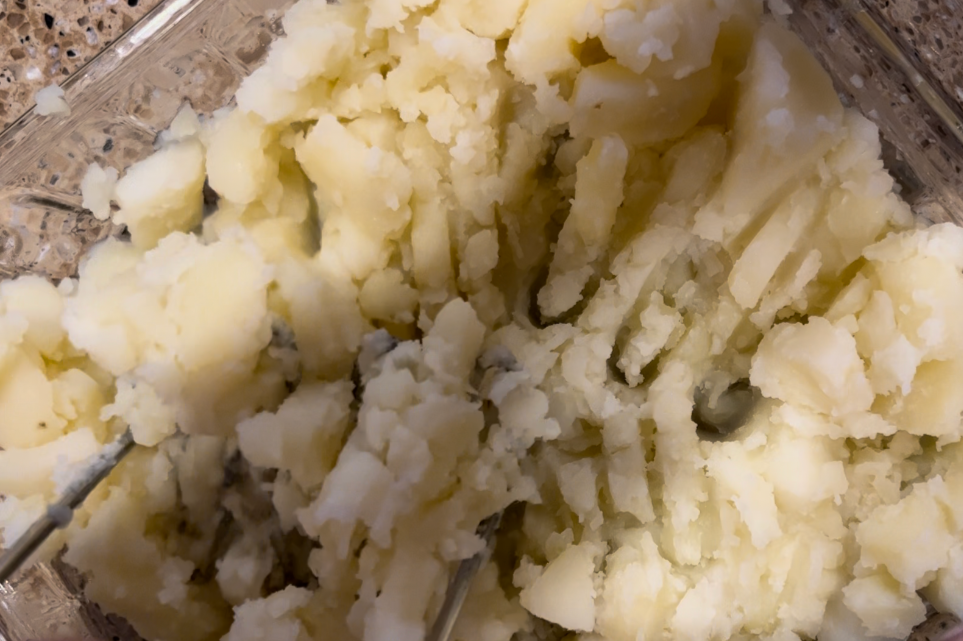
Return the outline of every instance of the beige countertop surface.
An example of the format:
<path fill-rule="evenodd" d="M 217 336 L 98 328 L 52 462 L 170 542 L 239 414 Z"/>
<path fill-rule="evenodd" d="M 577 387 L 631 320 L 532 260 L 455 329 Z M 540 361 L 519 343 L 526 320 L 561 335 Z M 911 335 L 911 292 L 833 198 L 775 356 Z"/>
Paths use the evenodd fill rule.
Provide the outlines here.
<path fill-rule="evenodd" d="M 103 49 L 157 4 L 161 0 L 0 0 L 0 130 L 33 106 L 36 91 L 52 83 L 58 83 Z"/>

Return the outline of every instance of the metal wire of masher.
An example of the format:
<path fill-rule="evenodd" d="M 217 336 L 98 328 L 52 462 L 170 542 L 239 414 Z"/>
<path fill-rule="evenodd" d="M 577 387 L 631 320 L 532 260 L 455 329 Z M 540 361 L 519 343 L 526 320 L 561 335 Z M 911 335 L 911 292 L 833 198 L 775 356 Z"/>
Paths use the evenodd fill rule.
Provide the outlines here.
<path fill-rule="evenodd" d="M 58 501 L 50 505 L 45 512 L 0 558 L 0 583 L 6 582 L 30 557 L 56 529 L 66 527 L 71 520 L 73 512 L 99 484 L 133 448 L 135 444 L 129 428 L 103 453 L 96 458 L 93 464 L 82 477 L 70 485 Z M 447 641 L 470 589 L 474 577 L 490 558 L 494 537 L 503 516 L 500 512 L 486 519 L 479 525 L 478 534 L 485 544 L 484 550 L 461 562 L 446 591 L 445 599 L 426 641 Z"/>
<path fill-rule="evenodd" d="M 66 489 L 58 501 L 49 505 L 46 511 L 0 557 L 0 584 L 7 582 L 56 530 L 66 527 L 72 519 L 73 512 L 136 445 L 129 429 L 95 458 L 92 465 Z M 475 555 L 461 562 L 447 587 L 445 598 L 426 641 L 448 641 L 475 576 L 491 557 L 494 537 L 500 525 L 503 513 L 499 512 L 482 521 L 477 531 L 485 547 Z"/>
<path fill-rule="evenodd" d="M 442 606 L 425 641 L 448 641 L 460 611 L 464 603 L 475 576 L 491 557 L 495 532 L 498 530 L 504 512 L 499 512 L 482 521 L 477 531 L 478 536 L 483 540 L 485 547 L 475 555 L 461 562 L 448 585 Z"/>
<path fill-rule="evenodd" d="M 133 448 L 135 444 L 131 431 L 127 429 L 121 436 L 95 457 L 93 463 L 80 477 L 70 484 L 59 499 L 48 506 L 44 514 L 35 521 L 0 557 L 0 585 L 10 579 L 14 574 L 49 537 L 55 530 L 65 528 L 72 520 L 73 512 L 87 497 L 93 490 L 119 463 Z"/>

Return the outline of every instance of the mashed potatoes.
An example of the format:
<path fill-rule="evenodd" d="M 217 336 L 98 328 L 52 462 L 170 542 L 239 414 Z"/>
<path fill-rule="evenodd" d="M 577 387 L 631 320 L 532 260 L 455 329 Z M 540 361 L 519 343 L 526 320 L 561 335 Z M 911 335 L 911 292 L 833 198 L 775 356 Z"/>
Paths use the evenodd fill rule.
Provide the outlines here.
<path fill-rule="evenodd" d="M 763 16 L 759 0 L 345 0 L 301 0 L 284 18 L 285 35 L 237 93 L 237 107 L 201 120 L 185 107 L 152 155 L 117 178 L 97 166 L 85 181 L 85 203 L 127 226 L 130 240 L 105 242 L 89 254 L 76 277 L 55 286 L 31 276 L 0 284 L 0 521 L 8 544 L 63 484 L 64 464 L 82 460 L 129 425 L 141 445 L 90 498 L 56 545 L 67 542 L 66 560 L 88 575 L 87 595 L 152 640 L 420 641 L 440 605 L 451 569 L 483 546 L 475 532 L 481 520 L 514 504 L 515 521 L 475 583 L 453 637 L 461 641 L 576 638 L 585 641 L 903 638 L 927 613 L 923 599 L 963 616 L 963 332 L 963 230 L 950 226 L 917 228 L 883 168 L 875 125 L 840 104 L 830 80 L 797 38 Z M 692 417 L 696 392 L 714 402 L 733 382 L 749 380 L 762 394 L 746 424 L 724 438 L 704 439 Z M 214 211 L 203 214 L 204 181 L 220 196 Z"/>

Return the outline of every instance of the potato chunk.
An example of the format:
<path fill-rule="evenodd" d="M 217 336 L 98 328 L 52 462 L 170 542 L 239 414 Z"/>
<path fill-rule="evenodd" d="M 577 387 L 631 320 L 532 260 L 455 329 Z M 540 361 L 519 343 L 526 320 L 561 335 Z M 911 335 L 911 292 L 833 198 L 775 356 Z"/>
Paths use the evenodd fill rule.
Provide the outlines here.
<path fill-rule="evenodd" d="M 28 325 L 22 339 L 33 346 L 47 357 L 56 357 L 61 353 L 66 334 L 62 326 L 61 318 L 64 308 L 63 294 L 48 281 L 38 276 L 27 275 L 0 283 L 0 301 L 7 314 L 15 314 L 22 317 Z"/>
<path fill-rule="evenodd" d="M 319 485 L 334 466 L 341 440 L 349 426 L 351 394 L 350 385 L 340 382 L 329 384 L 304 384 L 282 404 L 276 413 L 263 413 L 241 422 L 237 427 L 240 450 L 254 465 L 290 471 L 294 480 L 305 490 Z"/>
<path fill-rule="evenodd" d="M 774 327 L 764 338 L 753 358 L 751 373 L 751 380 L 765 396 L 804 406 L 831 416 L 841 416 L 869 409 L 873 399 L 873 394 L 851 335 L 820 317 L 811 317 L 806 325 L 786 323 Z"/>
<path fill-rule="evenodd" d="M 187 231 L 197 226 L 201 218 L 203 203 L 203 186 L 205 178 L 204 149 L 197 140 L 185 140 L 171 145 L 131 167 L 117 183 L 115 193 L 120 209 L 114 216 L 115 223 L 127 225 L 133 242 L 138 248 L 149 249 L 157 245 L 161 238 L 174 231 Z"/>
<path fill-rule="evenodd" d="M 297 157 L 308 177 L 317 187 L 316 194 L 324 221 L 322 232 L 322 252 L 332 252 L 356 278 L 363 278 L 386 263 L 390 240 L 398 237 L 408 224 L 411 213 L 409 203 L 412 193 L 411 173 L 394 153 L 366 143 L 330 115 L 320 119 L 296 148 Z M 371 181 L 377 181 L 382 188 L 370 189 Z"/>
<path fill-rule="evenodd" d="M 949 551 L 956 539 L 937 497 L 946 492 L 942 479 L 937 478 L 927 483 L 916 485 L 911 493 L 895 505 L 879 507 L 857 527 L 856 539 L 861 549 L 860 564 L 869 568 L 884 567 L 891 576 L 912 591 L 917 590 L 931 580 L 936 571 L 947 564 Z"/>
<path fill-rule="evenodd" d="M 210 185 L 220 195 L 233 203 L 246 204 L 253 202 L 270 186 L 278 185 L 278 151 L 269 149 L 270 135 L 259 117 L 239 110 L 235 110 L 215 123 L 215 127 L 206 151 L 206 163 Z"/>
<path fill-rule="evenodd" d="M 579 37 L 577 23 L 580 14 L 585 8 L 585 3 L 579 0 L 529 0 L 518 24 L 510 39 L 506 53 L 506 66 L 520 81 L 532 84 L 545 83 L 550 79 L 560 74 L 577 69 L 579 64 L 573 52 L 574 41 Z"/>
<path fill-rule="evenodd" d="M 21 498 L 25 498 L 34 495 L 54 496 L 57 485 L 58 476 L 62 476 L 64 468 L 82 462 L 98 453 L 102 446 L 90 429 L 82 428 L 36 447 L 20 448 L 5 445 L 5 449 L 0 451 L 0 494 Z"/>
<path fill-rule="evenodd" d="M 592 631 L 595 625 L 595 558 L 599 551 L 593 544 L 584 543 L 570 547 L 547 565 L 539 577 L 531 584 L 523 587 L 520 597 L 520 604 L 535 615 L 574 631 Z"/>
<path fill-rule="evenodd" d="M 843 589 L 845 605 L 859 617 L 864 630 L 868 631 L 869 635 L 892 639 L 905 638 L 912 630 L 914 626 L 922 622 L 926 617 L 926 607 L 918 595 L 912 593 L 908 594 L 901 591 L 897 582 L 885 574 L 875 574 L 865 577 L 855 579 Z"/>
<path fill-rule="evenodd" d="M 576 193 L 570 213 L 561 232 L 550 267 L 546 285 L 538 292 L 538 301 L 542 314 L 547 318 L 555 317 L 568 310 L 580 300 L 582 291 L 594 271 L 594 264 L 607 249 L 617 210 L 623 199 L 623 180 L 629 154 L 622 140 L 613 135 L 595 140 L 588 154 L 577 163 Z"/>
<path fill-rule="evenodd" d="M 444 6 L 455 13 L 464 28 L 481 36 L 499 40 L 515 28 L 521 16 L 526 4 L 526 0 L 500 0 L 496 2 L 486 2 L 482 0 L 451 0 Z"/>
<path fill-rule="evenodd" d="M 719 87 L 719 66 L 714 64 L 680 80 L 642 77 L 612 60 L 582 68 L 577 77 L 573 98 L 574 113 L 571 124 L 572 135 L 595 138 L 615 133 L 628 143 L 639 146 L 649 145 L 679 137 L 696 124 L 706 113 Z"/>
<path fill-rule="evenodd" d="M 62 434 L 66 421 L 54 412 L 54 389 L 39 358 L 17 348 L 4 362 L 0 370 L 0 448 L 22 448 L 35 446 L 50 442 Z"/>
<path fill-rule="evenodd" d="M 776 271 L 796 243 L 800 241 L 807 229 L 814 219 L 819 205 L 818 195 L 813 188 L 805 188 L 793 194 L 778 206 L 773 214 L 736 262 L 728 276 L 729 288 L 737 302 L 745 308 L 753 308 L 758 304 Z"/>
<path fill-rule="evenodd" d="M 718 192 L 710 203 L 697 214 L 694 230 L 701 236 L 727 244 L 763 211 L 769 199 L 788 183 L 811 171 L 815 164 L 839 139 L 843 131 L 842 125 L 843 111 L 830 79 L 796 36 L 783 31 L 774 24 L 764 24 L 757 32 L 748 64 L 741 77 L 736 116 L 732 134 L 732 154 Z"/>

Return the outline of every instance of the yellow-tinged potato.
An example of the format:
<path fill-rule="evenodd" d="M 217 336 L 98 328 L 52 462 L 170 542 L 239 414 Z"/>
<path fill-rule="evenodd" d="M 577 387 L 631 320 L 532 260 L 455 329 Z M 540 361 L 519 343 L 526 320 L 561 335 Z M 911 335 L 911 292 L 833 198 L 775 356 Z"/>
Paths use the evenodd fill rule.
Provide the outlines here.
<path fill-rule="evenodd" d="M 9 547 L 26 532 L 47 509 L 47 504 L 42 495 L 34 495 L 24 499 L 20 499 L 8 493 L 0 502 L 0 526 L 3 532 L 2 543 L 3 547 Z"/>
<path fill-rule="evenodd" d="M 516 27 L 523 10 L 527 4 L 527 0 L 500 0 L 496 2 L 487 2 L 480 0 L 447 0 L 441 4 L 442 11 L 449 11 L 453 13 L 464 28 L 480 36 L 496 39 L 500 39 L 508 34 Z"/>
<path fill-rule="evenodd" d="M 739 512 L 740 517 L 749 531 L 752 545 L 758 549 L 763 549 L 782 535 L 775 498 L 773 484 L 755 469 L 750 460 L 751 455 L 743 448 L 724 445 L 714 450 L 706 462 L 707 475 L 715 481 L 716 489 L 722 499 L 732 501 Z"/>
<path fill-rule="evenodd" d="M 394 153 L 366 144 L 333 117 L 324 115 L 296 147 L 297 158 L 308 177 L 317 186 L 316 196 L 324 223 L 322 229 L 322 253 L 328 252 L 338 256 L 346 268 L 358 279 L 385 265 L 389 241 L 397 237 L 406 227 L 410 218 L 409 201 L 413 192 L 410 172 Z M 378 189 L 370 188 L 376 182 Z"/>
<path fill-rule="evenodd" d="M 639 76 L 613 59 L 581 69 L 576 80 L 572 102 L 574 110 L 570 127 L 573 135 L 595 138 L 611 134 L 619 135 L 626 143 L 638 146 L 650 145 L 682 136 L 704 116 L 719 87 L 719 65 L 713 64 L 680 80 Z"/>
<path fill-rule="evenodd" d="M 223 641 L 258 641 L 266 633 L 281 634 L 285 640 L 298 641 L 308 638 L 302 618 L 306 618 L 306 610 L 313 594 L 308 589 L 289 586 L 282 590 L 262 599 L 254 599 L 237 605 L 234 614 L 237 625 L 232 625 L 230 631 L 223 637 Z M 326 630 L 331 629 L 325 625 Z"/>
<path fill-rule="evenodd" d="M 86 596 L 113 610 L 122 610 L 141 633 L 154 638 L 172 638 L 201 641 L 218 635 L 228 627 L 229 609 L 213 586 L 191 584 L 190 578 L 197 565 L 165 548 L 166 541 L 151 532 L 147 522 L 151 515 L 173 508 L 176 498 L 175 485 L 170 477 L 171 463 L 162 452 L 135 451 L 128 456 L 113 476 L 121 484 L 110 491 L 85 523 L 75 525 L 65 560 L 90 576 L 85 589 Z"/>
<path fill-rule="evenodd" d="M 171 347 L 179 363 L 188 372 L 227 360 L 241 360 L 257 353 L 268 342 L 270 331 L 267 316 L 265 291 L 271 279 L 271 273 L 262 260 L 252 249 L 236 243 L 217 243 L 196 251 L 193 263 L 171 286 L 167 295 L 166 312 L 178 331 Z"/>
<path fill-rule="evenodd" d="M 763 297 L 756 311 L 749 315 L 751 322 L 757 327 L 763 330 L 769 329 L 778 317 L 784 317 L 799 309 L 804 309 L 813 303 L 810 299 L 813 289 L 819 286 L 818 278 L 822 264 L 822 253 L 816 249 L 792 254 L 779 268 L 767 294 Z"/>
<path fill-rule="evenodd" d="M 316 266 L 287 260 L 278 265 L 276 280 L 280 296 L 288 306 L 289 320 L 305 371 L 310 375 L 331 378 L 350 373 L 354 356 L 361 343 L 362 336 L 371 330 L 371 325 L 362 315 L 357 301 L 358 291 L 351 279 L 338 273 L 331 274 Z"/>
<path fill-rule="evenodd" d="M 330 545 L 338 546 L 338 555 L 343 556 L 348 553 L 351 531 L 358 520 L 370 524 L 374 523 L 382 509 L 386 509 L 384 503 L 393 478 L 383 462 L 368 452 L 346 447 L 342 451 L 335 467 L 328 476 L 320 492 L 310 505 L 297 512 L 299 523 L 308 534 L 319 537 Z M 338 519 L 330 518 L 335 513 Z"/>
<path fill-rule="evenodd" d="M 409 15 L 432 4 L 431 0 L 371 0 L 368 21 L 366 27 L 369 33 L 381 29 L 394 29 L 403 30 L 402 24 Z"/>
<path fill-rule="evenodd" d="M 937 477 L 927 483 L 915 485 L 911 493 L 894 505 L 879 507 L 856 528 L 856 540 L 860 547 L 860 564 L 871 569 L 883 568 L 910 592 L 917 590 L 932 580 L 936 571 L 947 564 L 949 551 L 956 541 L 943 508 L 936 498 L 946 490 L 941 478 Z"/>
<path fill-rule="evenodd" d="M 318 486 L 334 466 L 340 443 L 350 423 L 351 386 L 344 381 L 333 383 L 303 384 L 278 408 L 277 413 L 261 413 L 238 424 L 237 428 L 239 448 L 252 464 L 289 471 L 294 481 L 306 491 Z"/>
<path fill-rule="evenodd" d="M 137 295 L 136 268 L 143 255 L 132 244 L 111 240 L 92 249 L 80 266 L 80 278 L 76 293 L 66 300 L 63 322 L 71 344 L 89 353 L 93 360 L 112 375 L 119 376 L 137 366 L 140 337 L 127 318 L 128 305 L 134 301 L 146 308 L 142 301 L 149 298 L 143 294 Z M 154 322 L 162 327 L 167 324 L 161 315 Z M 158 312 L 156 303 L 150 308 L 151 312 Z"/>
<path fill-rule="evenodd" d="M 601 551 L 597 545 L 586 542 L 570 547 L 548 564 L 534 581 L 521 587 L 520 602 L 528 611 L 539 617 L 560 625 L 569 630 L 589 632 L 594 629 L 596 616 L 595 598 L 596 594 L 595 576 L 596 558 Z"/>
<path fill-rule="evenodd" d="M 118 383 L 114 399 L 111 404 L 104 407 L 100 415 L 102 420 L 107 421 L 115 416 L 121 418 L 130 429 L 137 443 L 146 446 L 155 446 L 177 430 L 175 410 L 164 402 L 150 385 L 143 381 L 135 383 L 121 379 Z"/>
<path fill-rule="evenodd" d="M 364 314 L 369 318 L 405 324 L 413 322 L 418 301 L 418 292 L 404 281 L 404 276 L 400 270 L 390 268 L 371 275 L 365 282 L 359 293 L 359 303 Z"/>
<path fill-rule="evenodd" d="M 530 84 L 545 84 L 559 75 L 577 70 L 580 64 L 573 51 L 575 42 L 585 39 L 584 27 L 579 29 L 580 18 L 584 19 L 584 14 L 591 4 L 580 0 L 529 0 L 520 20 L 510 39 L 506 53 L 506 67 L 518 80 Z"/>
<path fill-rule="evenodd" d="M 797 37 L 772 24 L 764 24 L 757 32 L 747 67 L 742 76 L 735 120 L 732 131 L 731 156 L 719 189 L 712 201 L 698 213 L 694 229 L 700 236 L 728 244 L 762 211 L 769 200 L 789 182 L 811 172 L 817 160 L 837 142 L 842 134 L 843 110 L 829 77 Z"/>
<path fill-rule="evenodd" d="M 145 362 L 175 358 L 188 372 L 217 362 L 253 356 L 267 343 L 270 332 L 266 316 L 266 289 L 272 274 L 253 246 L 237 239 L 202 246 L 194 236 L 171 234 L 156 249 L 142 256 L 128 254 L 124 245 L 107 246 L 86 263 L 90 271 L 107 271 L 99 287 L 82 288 L 78 296 L 68 302 L 66 325 L 73 341 L 84 346 L 97 362 L 119 375 Z M 138 261 L 132 270 L 128 260 Z"/>
<path fill-rule="evenodd" d="M 238 233 L 238 227 L 243 227 L 268 262 L 280 262 L 289 257 L 306 258 L 317 251 L 317 231 L 315 221 L 307 219 L 309 212 L 307 202 L 300 203 L 295 199 L 282 196 L 277 217 L 269 211 L 259 202 L 244 206 L 223 202 L 215 213 L 205 218 L 203 225 L 203 238 L 208 241 L 230 238 Z"/>
<path fill-rule="evenodd" d="M 97 375 L 96 369 L 88 362 L 81 361 L 81 365 L 87 368 L 91 373 L 77 368 L 63 369 L 52 379 L 54 396 L 54 410 L 61 416 L 70 421 L 85 422 L 97 416 L 104 402 L 104 390 L 98 380 L 94 378 L 91 374 Z"/>
<path fill-rule="evenodd" d="M 485 326 L 480 322 L 478 315 L 469 303 L 459 299 L 453 299 L 439 312 L 429 333 L 423 340 L 427 352 L 426 359 L 427 363 L 436 373 L 452 381 L 466 378 L 473 369 L 487 331 Z"/>
<path fill-rule="evenodd" d="M 317 249 L 315 234 L 306 232 L 304 223 L 299 223 L 287 218 L 277 218 L 259 221 L 249 228 L 251 237 L 266 260 L 272 263 L 280 262 L 290 257 L 305 258 L 311 255 Z"/>
<path fill-rule="evenodd" d="M 16 349 L 5 359 L 0 371 L 0 448 L 27 448 L 50 442 L 62 435 L 67 422 L 55 413 L 53 384 L 48 379 L 42 359 L 34 353 L 24 349 Z"/>
<path fill-rule="evenodd" d="M 624 66 L 639 74 L 667 76 L 679 79 L 711 65 L 721 22 L 728 18 L 733 6 L 722 7 L 712 0 L 661 0 L 647 3 L 623 2 L 621 7 L 605 14 L 604 23 L 600 38 L 606 49 Z"/>
<path fill-rule="evenodd" d="M 851 413 L 868 410 L 873 400 L 873 394 L 857 351 L 855 341 L 848 332 L 831 324 L 822 317 L 811 317 L 805 325 L 788 323 L 777 325 L 765 336 L 752 360 L 750 379 L 765 396 L 809 408 L 828 415 L 840 417 Z"/>
<path fill-rule="evenodd" d="M 848 609 L 857 615 L 862 625 L 861 633 L 891 639 L 901 639 L 906 637 L 914 627 L 926 618 L 926 607 L 918 595 L 912 592 L 907 593 L 901 590 L 900 585 L 884 572 L 855 579 L 843 589 L 843 602 Z"/>
<path fill-rule="evenodd" d="M 214 128 L 207 145 L 206 164 L 210 186 L 222 197 L 236 204 L 248 204 L 261 196 L 267 190 L 277 186 L 279 151 L 274 147 L 271 134 L 260 117 L 238 109 L 215 121 Z"/>
<path fill-rule="evenodd" d="M 963 531 L 963 466 L 959 465 L 958 457 L 960 445 L 952 445 L 944 448 L 940 456 L 934 457 L 933 466 L 928 484 L 931 490 L 931 494 L 942 506 L 946 511 L 947 520 L 951 531 L 957 533 Z M 943 482 L 941 483 L 935 479 L 938 474 Z"/>
<path fill-rule="evenodd" d="M 963 546 L 957 544 L 950 550 L 948 563 L 938 571 L 935 580 L 924 588 L 922 592 L 927 600 L 931 603 L 941 612 L 954 614 L 958 616 L 963 612 Z"/>
<path fill-rule="evenodd" d="M 846 317 L 853 317 L 862 311 L 874 293 L 874 282 L 861 271 L 857 273 L 847 285 L 841 289 L 824 316 L 828 320 L 834 324 Z"/>
<path fill-rule="evenodd" d="M 280 85 L 271 67 L 264 64 L 243 81 L 237 92 L 238 109 L 257 115 L 270 124 L 286 123 L 299 120 L 306 117 L 314 100 L 330 92 L 330 81 L 323 80 L 296 90 L 287 89 Z"/>
<path fill-rule="evenodd" d="M 675 573 L 672 564 L 663 557 L 651 533 L 639 530 L 626 533 L 626 543 L 607 557 L 605 577 L 601 594 L 602 598 L 597 617 L 598 631 L 614 641 L 636 641 L 641 630 L 647 636 L 660 634 L 666 625 L 672 609 L 670 605 L 680 600 L 684 587 L 683 579 Z"/>
<path fill-rule="evenodd" d="M 684 321 L 678 311 L 667 306 L 660 294 L 652 293 L 648 304 L 638 317 L 638 327 L 632 331 L 623 347 L 619 360 L 619 366 L 630 385 L 637 385 L 643 381 L 642 369 L 654 360 L 663 349 L 674 347 L 684 330 Z"/>
<path fill-rule="evenodd" d="M 881 159 L 881 143 L 877 126 L 857 112 L 847 111 L 843 121 L 847 132 L 842 141 L 826 157 L 827 167 L 839 182 L 839 187 L 831 192 L 827 216 L 828 229 L 837 239 L 844 259 L 847 263 L 856 259 L 868 245 L 881 239 L 887 231 L 898 231 L 913 227 L 913 216 L 908 205 L 893 192 L 893 177 L 886 172 Z"/>
<path fill-rule="evenodd" d="M 963 398 L 959 391 L 963 381 L 963 361 L 958 358 L 944 361 L 935 360 L 922 363 L 915 371 L 909 393 L 893 400 L 888 418 L 901 429 L 911 434 L 945 437 L 951 442 L 958 439 L 961 432 L 961 415 L 963 415 Z"/>
<path fill-rule="evenodd" d="M 616 136 L 607 136 L 594 140 L 589 153 L 577 162 L 575 195 L 570 212 L 559 235 L 545 285 L 538 293 L 538 304 L 544 318 L 556 317 L 571 308 L 581 299 L 583 289 L 596 269 L 595 263 L 603 256 L 608 248 L 617 210 L 623 199 L 623 183 L 629 154 L 624 142 Z"/>
<path fill-rule="evenodd" d="M 192 138 L 202 137 L 206 134 L 198 116 L 191 106 L 189 102 L 185 101 L 182 105 L 166 130 L 162 131 L 158 138 L 159 142 L 164 145 Z"/>
<path fill-rule="evenodd" d="M 467 97 L 464 90 L 464 81 L 483 81 L 491 82 L 489 63 L 496 59 L 496 46 L 493 40 L 459 27 L 457 23 L 443 12 L 423 18 L 419 24 L 419 50 L 424 53 L 420 61 L 416 55 L 414 59 L 425 65 L 433 65 L 434 75 L 444 71 L 449 72 L 446 82 L 448 89 L 457 103 L 465 103 Z M 474 99 L 483 102 L 484 88 L 481 95 Z M 503 74 L 498 74 L 494 79 L 501 79 Z M 422 73 L 431 72 L 427 69 L 423 69 Z"/>
<path fill-rule="evenodd" d="M 858 350 L 863 357 L 869 359 L 878 351 L 886 348 L 903 337 L 897 326 L 894 307 L 892 298 L 884 291 L 878 289 L 867 293 L 866 298 L 857 314 L 858 330 L 855 335 Z M 872 281 L 866 280 L 868 286 L 872 286 Z M 912 379 L 912 370 L 908 374 Z"/>
<path fill-rule="evenodd" d="M 487 65 L 495 55 L 494 44 L 491 40 L 479 38 L 467 31 L 448 35 L 433 22 L 428 22 L 424 41 L 412 54 L 388 73 L 384 81 L 384 91 L 387 102 L 397 110 L 402 122 L 411 123 L 422 116 L 425 130 L 434 141 L 450 146 L 458 143 L 454 139 L 455 132 L 477 119 L 480 114 L 472 114 L 472 104 L 461 104 L 467 97 L 463 89 L 452 82 L 442 85 L 438 83 L 446 71 L 457 71 L 468 82 L 485 83 L 491 81 Z M 453 50 L 449 44 L 449 38 L 453 41 L 462 41 L 463 46 Z M 408 153 L 419 153 L 412 149 Z"/>
<path fill-rule="evenodd" d="M 723 132 L 716 128 L 698 128 L 694 133 L 675 145 L 665 154 L 663 161 L 671 166 L 661 198 L 668 203 L 692 200 L 699 198 L 724 169 L 728 148 L 728 142 Z"/>
<path fill-rule="evenodd" d="M 283 382 L 277 370 L 256 370 L 260 352 L 271 340 L 271 323 L 267 308 L 267 288 L 274 275 L 253 243 L 239 235 L 204 245 L 193 235 L 170 234 L 154 250 L 141 254 L 124 243 L 108 243 L 90 256 L 80 271 L 89 278 L 68 301 L 63 320 L 72 344 L 83 348 L 94 362 L 116 376 L 127 375 L 147 382 L 174 413 L 183 431 L 211 430 L 215 432 L 232 428 L 237 414 L 272 404 Z M 156 440 L 158 430 L 145 426 L 145 439 Z"/>
<path fill-rule="evenodd" d="M 473 581 L 473 598 L 469 599 L 459 615 L 452 633 L 453 638 L 461 639 L 484 638 L 486 634 L 492 636 L 496 634 L 507 636 L 520 632 L 527 627 L 529 620 L 527 612 L 513 599 L 509 599 L 502 589 L 499 580 L 497 564 L 489 563 L 480 570 Z"/>
<path fill-rule="evenodd" d="M 0 283 L 0 303 L 7 313 L 21 314 L 28 324 L 23 339 L 49 358 L 57 356 L 61 351 L 62 342 L 66 335 L 61 322 L 64 305 L 62 292 L 42 277 L 29 275 Z"/>
<path fill-rule="evenodd" d="M 778 505 L 791 509 L 806 510 L 823 501 L 833 500 L 845 493 L 849 485 L 843 462 L 848 454 L 840 448 L 838 442 L 815 436 L 797 438 L 783 434 L 774 438 L 766 452 L 762 454 L 765 477 L 772 483 Z"/>
<path fill-rule="evenodd" d="M 819 193 L 812 187 L 807 185 L 792 194 L 777 206 L 770 218 L 738 258 L 729 274 L 728 285 L 734 299 L 746 309 L 754 308 L 761 299 L 776 271 L 796 245 L 804 237 L 807 230 L 813 222 L 820 204 Z"/>
<path fill-rule="evenodd" d="M 286 149 L 281 156 L 279 168 L 279 178 L 282 189 L 276 212 L 278 216 L 300 223 L 312 223 L 317 221 L 309 221 L 314 206 L 313 202 L 312 187 L 300 166 L 297 162 L 292 151 Z M 304 230 L 304 236 L 310 236 L 309 230 Z"/>
<path fill-rule="evenodd" d="M 35 447 L 31 446 L 23 448 L 7 445 L 0 452 L 0 494 L 22 498 L 40 494 L 49 497 L 54 496 L 57 485 L 58 474 L 62 476 L 64 470 L 93 456 L 99 452 L 103 446 L 90 429 L 81 428 Z"/>
<path fill-rule="evenodd" d="M 556 474 L 560 491 L 569 508 L 577 517 L 579 522 L 584 524 L 593 529 L 600 527 L 604 519 L 603 515 L 599 507 L 598 497 L 599 493 L 597 479 L 598 475 L 597 464 L 590 458 L 574 459 L 557 467 Z"/>
<path fill-rule="evenodd" d="M 953 224 L 935 225 L 925 230 L 892 235 L 865 250 L 864 254 L 871 262 L 872 272 L 883 291 L 890 297 L 898 330 L 927 358 L 947 359 L 955 357 L 963 350 L 963 335 L 953 329 L 957 319 L 963 315 L 963 230 Z"/>
<path fill-rule="evenodd" d="M 453 276 L 452 259 L 449 247 L 450 241 L 447 215 L 440 199 L 423 200 L 416 196 L 412 204 L 411 243 L 412 249 L 412 270 L 415 281 L 421 289 L 428 290 L 444 289 L 451 281 Z"/>
<path fill-rule="evenodd" d="M 290 24 L 289 37 L 274 42 L 264 64 L 243 81 L 237 93 L 238 110 L 256 114 L 267 123 L 287 122 L 305 117 L 317 95 L 324 95 L 317 90 L 336 78 L 357 48 L 358 25 L 354 23 L 361 7 L 334 6 L 329 9 L 322 7 L 320 14 L 328 20 L 308 19 L 309 9 L 288 14 L 284 22 Z M 302 15 L 302 20 L 296 20 L 295 15 Z"/>
<path fill-rule="evenodd" d="M 114 222 L 127 225 L 133 244 L 142 249 L 151 249 L 168 233 L 193 229 L 201 220 L 205 174 L 204 148 L 198 140 L 191 139 L 163 148 L 153 155 L 131 166 L 115 186 L 115 196 L 120 209 L 114 216 Z"/>

